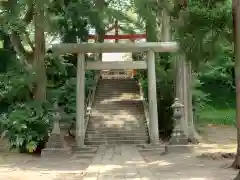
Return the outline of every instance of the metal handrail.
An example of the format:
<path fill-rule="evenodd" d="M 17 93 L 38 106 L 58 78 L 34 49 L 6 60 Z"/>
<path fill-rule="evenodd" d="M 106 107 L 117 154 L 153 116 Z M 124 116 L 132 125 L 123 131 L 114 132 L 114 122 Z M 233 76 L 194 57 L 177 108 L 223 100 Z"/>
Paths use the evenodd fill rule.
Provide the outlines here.
<path fill-rule="evenodd" d="M 85 125 L 84 130 L 84 136 L 86 135 L 86 131 L 88 126 L 88 121 L 89 121 L 92 110 L 92 106 L 95 98 L 95 95 L 97 87 L 98 82 L 100 78 L 100 76 L 98 72 L 95 76 L 95 83 L 93 87 L 89 92 L 87 98 L 85 102 L 85 116 L 84 120 L 85 118 L 84 127 Z"/>
<path fill-rule="evenodd" d="M 150 138 L 150 126 L 149 122 L 150 124 L 149 109 L 148 100 L 146 99 L 143 92 L 143 87 L 142 89 L 141 83 L 138 83 L 140 91 L 140 94 L 142 101 L 143 104 L 145 117 L 146 121 L 147 128 L 148 130 L 148 134 Z"/>

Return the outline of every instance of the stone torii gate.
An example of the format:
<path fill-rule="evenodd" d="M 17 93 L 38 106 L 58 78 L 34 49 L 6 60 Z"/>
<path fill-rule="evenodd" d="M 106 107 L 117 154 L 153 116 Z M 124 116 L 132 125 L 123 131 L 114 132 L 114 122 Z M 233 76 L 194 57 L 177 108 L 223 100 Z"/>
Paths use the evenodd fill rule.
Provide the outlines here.
<path fill-rule="evenodd" d="M 85 93 L 85 69 L 90 66 L 100 66 L 112 68 L 119 68 L 119 66 L 124 69 L 137 67 L 135 68 L 146 67 L 148 70 L 148 97 L 150 122 L 149 125 L 150 136 L 150 140 L 152 144 L 159 144 L 158 118 L 157 102 L 156 83 L 155 60 L 155 52 L 178 52 L 178 44 L 175 42 L 147 42 L 145 43 L 130 43 L 126 44 L 120 43 L 91 43 L 69 44 L 62 44 L 54 45 L 52 49 L 54 53 L 59 54 L 73 53 L 78 54 L 77 69 L 76 102 L 76 143 L 78 147 L 83 147 L 84 143 L 85 131 L 84 133 L 85 125 L 84 113 Z M 116 62 L 109 64 L 102 62 L 97 61 L 93 62 L 85 62 L 85 53 L 120 53 L 123 52 L 147 52 L 147 61 L 131 62 Z"/>

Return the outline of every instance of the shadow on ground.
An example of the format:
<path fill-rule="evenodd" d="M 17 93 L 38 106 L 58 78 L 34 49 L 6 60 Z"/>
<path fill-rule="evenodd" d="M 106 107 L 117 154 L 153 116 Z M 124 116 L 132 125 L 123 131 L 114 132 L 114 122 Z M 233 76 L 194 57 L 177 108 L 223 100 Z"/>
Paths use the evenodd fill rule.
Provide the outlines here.
<path fill-rule="evenodd" d="M 67 159 L 60 157 L 57 159 L 44 159 L 27 155 L 11 153 L 0 154 L 0 178 L 6 180 L 28 180 L 33 179 L 38 180 L 42 179 L 47 180 L 122 180 L 157 180 L 161 179 L 166 180 L 232 180 L 237 173 L 238 172 L 225 167 L 233 161 L 231 160 L 219 160 L 215 161 L 199 158 L 197 158 L 197 153 L 179 154 L 170 154 L 162 156 L 156 152 L 154 153 L 142 153 L 140 154 L 135 146 L 121 145 L 111 145 L 107 146 L 101 146 L 93 159 L 78 159 L 73 156 Z"/>

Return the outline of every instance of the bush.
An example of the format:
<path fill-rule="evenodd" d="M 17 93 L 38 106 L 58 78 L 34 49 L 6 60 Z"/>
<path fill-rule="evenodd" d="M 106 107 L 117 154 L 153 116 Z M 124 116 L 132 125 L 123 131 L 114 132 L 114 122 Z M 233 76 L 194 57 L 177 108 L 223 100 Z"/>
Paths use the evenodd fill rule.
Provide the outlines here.
<path fill-rule="evenodd" d="M 2 115 L 0 121 L 0 122 L 5 130 L 1 135 L 7 137 L 9 141 L 10 147 L 18 150 L 21 152 L 30 152 L 30 153 L 34 152 L 47 141 L 49 127 L 50 121 L 50 113 L 46 111 L 47 107 L 45 104 L 41 104 L 36 102 L 28 102 L 26 103 L 19 103 L 10 107 L 9 112 Z"/>

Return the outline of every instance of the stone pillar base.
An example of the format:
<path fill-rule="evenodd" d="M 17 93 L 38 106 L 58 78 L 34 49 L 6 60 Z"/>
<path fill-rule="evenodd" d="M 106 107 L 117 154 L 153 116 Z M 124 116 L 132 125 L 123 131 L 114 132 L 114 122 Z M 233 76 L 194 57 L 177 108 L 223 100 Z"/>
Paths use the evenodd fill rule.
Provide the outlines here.
<path fill-rule="evenodd" d="M 163 144 L 151 145 L 153 144 L 147 144 L 145 145 L 139 145 L 138 148 L 139 152 L 148 152 L 159 153 L 160 156 L 165 150 L 165 145 Z"/>
<path fill-rule="evenodd" d="M 76 143 L 76 147 L 81 148 L 85 148 L 86 146 L 84 144 L 84 139 L 85 141 L 84 135 L 80 136 L 75 135 L 77 136 L 75 136 Z"/>
<path fill-rule="evenodd" d="M 50 158 L 59 157 L 63 157 L 65 156 L 69 157 L 71 154 L 71 150 L 64 145 L 64 139 L 60 133 L 52 133 L 49 138 L 47 144 L 46 142 L 46 147 L 42 150 L 41 155 L 43 157 Z"/>
<path fill-rule="evenodd" d="M 196 146 L 194 145 L 166 145 L 165 147 L 165 151 L 166 155 L 168 153 L 190 153 L 194 152 L 194 150 Z"/>
<path fill-rule="evenodd" d="M 99 147 L 92 147 L 86 146 L 82 148 L 75 146 L 73 148 L 72 146 L 73 157 L 76 158 L 84 159 L 89 158 L 93 158 L 97 152 L 98 148 Z"/>
<path fill-rule="evenodd" d="M 62 158 L 66 157 L 66 158 L 70 157 L 72 153 L 71 152 L 69 148 L 47 148 L 43 149 L 41 153 L 41 157 L 46 158 Z"/>
<path fill-rule="evenodd" d="M 49 137 L 48 142 L 46 144 L 46 148 L 64 148 L 64 140 L 63 136 L 59 133 L 52 133 Z"/>
<path fill-rule="evenodd" d="M 171 139 L 170 137 L 169 144 L 172 145 L 188 145 L 188 139 L 186 135 L 185 135 L 183 131 L 177 131 L 175 130 L 172 134 Z"/>

